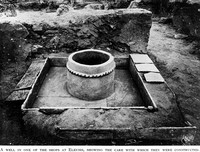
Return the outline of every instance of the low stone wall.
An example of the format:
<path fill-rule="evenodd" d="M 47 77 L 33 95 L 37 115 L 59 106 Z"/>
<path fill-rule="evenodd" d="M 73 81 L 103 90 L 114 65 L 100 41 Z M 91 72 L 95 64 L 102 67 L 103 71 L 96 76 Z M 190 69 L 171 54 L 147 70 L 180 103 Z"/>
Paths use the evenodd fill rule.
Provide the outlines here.
<path fill-rule="evenodd" d="M 124 52 L 146 52 L 147 45 L 149 36 L 149 32 L 151 25 L 151 15 L 148 13 L 137 13 L 139 12 L 131 13 L 135 11 L 121 10 L 123 11 L 114 12 L 102 15 L 96 16 L 91 16 L 80 22 L 75 24 L 71 24 L 66 28 L 43 28 L 43 35 L 45 38 L 43 45 L 48 49 L 62 49 L 67 52 L 73 52 L 77 50 L 91 48 L 96 48 L 113 49 L 117 51 Z M 33 31 L 37 33 L 34 29 Z"/>
<path fill-rule="evenodd" d="M 124 9 L 120 10 L 101 10 L 97 11 L 95 10 L 73 11 L 62 15 L 58 17 L 55 13 L 50 13 L 38 14 L 41 16 L 35 16 L 32 14 L 27 14 L 27 21 L 26 19 L 26 15 L 19 14 L 15 19 L 15 23 L 18 24 L 24 25 L 29 34 L 26 38 L 27 39 L 26 43 L 30 43 L 39 46 L 38 48 L 42 48 L 43 51 L 52 52 L 65 52 L 70 53 L 78 50 L 92 48 L 100 48 L 107 51 L 114 51 L 131 53 L 132 52 L 137 52 L 146 53 L 151 25 L 151 12 L 143 9 Z M 10 18 L 1 21 L 0 25 L 6 22 L 8 23 Z M 31 47 L 33 52 L 35 47 Z"/>

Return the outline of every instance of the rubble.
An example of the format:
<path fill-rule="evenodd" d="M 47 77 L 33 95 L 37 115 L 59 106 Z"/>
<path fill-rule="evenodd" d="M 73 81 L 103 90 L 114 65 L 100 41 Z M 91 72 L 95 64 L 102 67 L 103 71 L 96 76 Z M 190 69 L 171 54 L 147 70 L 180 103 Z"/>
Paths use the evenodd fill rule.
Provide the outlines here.
<path fill-rule="evenodd" d="M 104 9 L 104 5 L 102 4 L 89 4 L 87 5 L 83 8 L 88 9 L 100 10 Z M 107 7 L 108 7 L 108 6 L 107 5 Z"/>
<path fill-rule="evenodd" d="M 56 12 L 57 16 L 59 16 L 72 10 L 73 10 L 73 7 L 71 5 L 67 4 L 62 4 L 60 5 L 59 6 L 59 7 Z"/>
<path fill-rule="evenodd" d="M 28 37 L 29 41 L 33 41 L 37 44 L 44 46 L 50 53 L 52 49 L 53 50 L 68 50 L 68 52 L 73 52 L 77 50 L 83 49 L 94 48 L 98 48 L 120 52 L 132 52 L 147 53 L 147 48 L 149 36 L 149 31 L 151 27 L 151 12 L 141 9 L 136 9 L 124 9 L 116 11 L 117 10 L 73 10 L 69 12 L 64 15 L 56 16 L 56 13 L 49 13 L 41 14 L 39 18 L 30 13 L 27 15 L 28 19 L 26 21 L 26 16 L 18 15 L 15 22 L 18 22 L 26 27 L 29 33 Z"/>

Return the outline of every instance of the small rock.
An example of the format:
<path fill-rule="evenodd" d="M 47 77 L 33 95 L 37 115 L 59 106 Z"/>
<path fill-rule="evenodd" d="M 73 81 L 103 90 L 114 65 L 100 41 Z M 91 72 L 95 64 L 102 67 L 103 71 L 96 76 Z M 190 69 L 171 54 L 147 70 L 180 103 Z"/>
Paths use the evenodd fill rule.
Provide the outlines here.
<path fill-rule="evenodd" d="M 12 4 L 8 4 L 7 8 L 6 9 L 5 15 L 8 17 L 16 17 L 17 15 L 17 13 L 14 5 Z"/>
<path fill-rule="evenodd" d="M 43 25 L 41 24 L 34 24 L 32 28 L 34 32 L 35 31 L 43 31 Z"/>
<path fill-rule="evenodd" d="M 149 106 L 147 107 L 149 111 L 150 111 L 154 110 L 153 106 Z"/>
<path fill-rule="evenodd" d="M 90 36 L 91 34 L 90 33 L 90 29 L 86 27 L 81 27 L 83 28 L 79 30 L 81 31 L 77 32 L 77 36 L 82 38 L 86 38 Z"/>
<path fill-rule="evenodd" d="M 46 40 L 48 38 L 44 36 L 40 37 L 44 40 Z"/>
<path fill-rule="evenodd" d="M 140 123 L 139 122 L 136 126 L 137 129 L 143 129 L 144 128 L 142 124 Z"/>
<path fill-rule="evenodd" d="M 187 0 L 187 3 L 190 4 L 196 4 L 200 5 L 200 1 L 198 0 Z"/>
<path fill-rule="evenodd" d="M 57 48 L 58 44 L 59 46 L 60 41 L 60 37 L 59 36 L 55 36 L 46 44 L 46 48 Z"/>
<path fill-rule="evenodd" d="M 182 34 L 175 34 L 174 37 L 176 39 L 183 39 L 188 37 L 188 35 Z"/>
<path fill-rule="evenodd" d="M 170 33 L 166 33 L 165 36 L 169 38 L 174 38 L 174 35 Z"/>
<path fill-rule="evenodd" d="M 45 35 L 54 34 L 58 34 L 60 32 L 57 30 L 47 30 L 45 33 Z"/>
<path fill-rule="evenodd" d="M 39 45 L 33 45 L 32 48 L 32 53 L 39 53 L 43 48 L 43 46 Z"/>
<path fill-rule="evenodd" d="M 4 12 L 5 8 L 6 7 L 2 4 L 0 4 L 0 12 Z"/>
<path fill-rule="evenodd" d="M 58 36 L 53 37 L 50 41 L 50 43 L 54 44 L 58 44 L 60 39 Z"/>
<path fill-rule="evenodd" d="M 137 143 L 137 140 L 135 139 L 128 139 L 125 144 L 126 145 L 132 145 Z"/>
<path fill-rule="evenodd" d="M 137 8 L 138 6 L 138 2 L 135 0 L 133 1 L 131 1 L 131 2 L 127 9 Z"/>
<path fill-rule="evenodd" d="M 57 6 L 56 1 L 49 1 L 48 3 L 48 7 L 46 9 L 46 13 L 55 12 L 55 11 L 57 8 Z"/>
<path fill-rule="evenodd" d="M 72 8 L 69 4 L 61 4 L 57 10 L 56 12 L 57 16 L 59 16 L 72 10 L 73 10 L 73 6 Z"/>
<path fill-rule="evenodd" d="M 78 47 L 83 49 L 86 48 L 93 46 L 92 45 L 92 41 L 91 43 L 90 39 L 80 39 L 78 42 Z"/>
<path fill-rule="evenodd" d="M 158 22 L 159 23 L 165 24 L 169 24 L 173 23 L 172 18 L 166 17 L 161 17 Z"/>
<path fill-rule="evenodd" d="M 109 9 L 109 4 L 107 3 L 104 4 L 104 9 L 107 10 Z"/>
<path fill-rule="evenodd" d="M 59 16 L 63 14 L 63 9 L 59 8 L 56 10 L 56 15 Z"/>
<path fill-rule="evenodd" d="M 99 112 L 99 114 L 104 114 L 105 112 L 102 108 Z"/>
<path fill-rule="evenodd" d="M 88 126 L 91 128 L 93 128 L 95 126 L 92 124 Z"/>
<path fill-rule="evenodd" d="M 32 53 L 31 55 L 32 49 L 32 44 L 27 44 L 25 45 L 23 51 L 24 49 L 22 56 L 23 56 L 23 60 L 28 59 L 30 57 L 32 57 Z"/>
<path fill-rule="evenodd" d="M 17 23 L 4 23 L 0 24 L 0 31 L 2 31 L 6 33 L 8 36 L 9 34 L 13 36 L 12 37 L 18 38 L 22 39 L 20 38 L 25 38 L 29 33 L 25 26 L 21 25 L 23 24 Z"/>
<path fill-rule="evenodd" d="M 35 58 L 37 54 L 41 54 L 43 49 L 43 46 L 39 45 L 36 44 L 36 45 L 27 44 L 25 47 L 24 56 L 27 58 L 25 59 L 31 58 Z"/>
<path fill-rule="evenodd" d="M 83 8 L 88 9 L 100 10 L 104 9 L 104 5 L 102 4 L 89 4 L 87 5 Z"/>
<path fill-rule="evenodd" d="M 34 39 L 40 39 L 41 38 L 39 34 L 38 36 L 38 34 L 34 32 L 30 32 L 30 36 Z"/>
<path fill-rule="evenodd" d="M 116 145 L 117 144 L 116 141 L 111 141 L 112 146 L 113 145 Z"/>

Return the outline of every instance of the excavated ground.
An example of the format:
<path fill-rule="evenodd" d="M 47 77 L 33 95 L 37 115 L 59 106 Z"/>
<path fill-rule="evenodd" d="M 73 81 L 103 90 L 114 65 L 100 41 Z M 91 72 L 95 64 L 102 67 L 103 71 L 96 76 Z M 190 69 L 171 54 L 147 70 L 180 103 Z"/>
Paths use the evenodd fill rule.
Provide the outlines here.
<path fill-rule="evenodd" d="M 194 142 L 195 146 L 200 144 L 200 129 L 199 131 L 200 123 L 200 114 L 199 110 L 200 104 L 200 76 L 200 63 L 199 42 L 196 40 L 192 40 L 188 38 L 188 40 L 184 39 L 177 38 L 178 33 L 170 26 L 157 23 L 158 22 L 153 22 L 152 29 L 151 27 L 148 49 L 149 54 L 154 61 L 156 65 L 159 69 L 169 85 L 174 91 L 178 98 L 178 102 L 187 120 L 189 120 L 193 125 L 197 126 L 197 135 Z M 8 107 L 1 103 L 0 112 L 0 125 L 1 123 L 0 132 L 0 144 L 33 144 L 48 144 L 48 141 L 42 141 L 38 139 L 33 139 L 28 136 L 24 133 L 24 129 L 21 124 L 23 122 L 19 119 L 21 116 L 20 111 L 16 111 L 12 110 L 16 107 Z M 8 59 L 8 62 L 3 64 L 4 68 L 1 72 L 0 87 L 0 94 L 2 98 L 1 100 L 11 93 L 12 90 L 23 75 L 30 64 L 30 60 L 24 61 L 19 58 L 14 62 L 10 62 Z M 155 144 L 150 142 L 143 142 L 129 141 L 129 143 L 134 144 Z M 117 144 L 111 141 L 110 144 Z M 64 144 L 71 144 L 69 142 Z M 160 142 L 160 144 L 166 144 L 161 142 Z"/>
<path fill-rule="evenodd" d="M 180 34 L 176 32 L 172 27 L 154 22 L 150 32 L 150 36 L 148 48 L 148 51 L 157 66 L 161 72 L 161 73 L 171 88 L 173 89 L 177 96 L 178 102 L 180 105 L 182 111 L 187 120 L 189 120 L 193 125 L 197 126 L 197 132 L 194 144 L 200 145 L 200 129 L 199 131 L 200 123 L 200 114 L 199 110 L 200 104 L 200 93 L 199 95 L 200 87 L 200 76 L 199 78 L 200 73 L 199 68 L 200 70 L 200 59 L 199 42 L 190 38 L 181 39 L 177 36 Z"/>

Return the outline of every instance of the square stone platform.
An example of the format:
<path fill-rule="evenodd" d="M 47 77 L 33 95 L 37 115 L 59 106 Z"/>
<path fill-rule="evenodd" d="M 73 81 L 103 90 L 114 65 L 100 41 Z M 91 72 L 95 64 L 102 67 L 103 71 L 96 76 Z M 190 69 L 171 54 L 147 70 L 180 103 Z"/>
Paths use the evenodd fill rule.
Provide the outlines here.
<path fill-rule="evenodd" d="M 172 91 L 166 84 L 165 82 L 147 82 L 143 74 L 152 73 L 151 69 L 143 72 L 137 70 L 137 64 L 155 64 L 141 61 L 143 63 L 134 63 L 134 56 L 139 54 L 132 54 L 128 57 L 122 58 L 115 58 L 117 67 L 115 71 L 115 92 L 109 97 L 105 99 L 97 101 L 96 103 L 80 100 L 69 95 L 65 88 L 66 70 L 65 65 L 66 67 L 67 58 L 49 58 L 44 62 L 43 66 L 32 87 L 25 101 L 22 106 L 22 110 L 24 113 L 24 121 L 27 128 L 37 129 L 44 134 L 49 134 L 62 139 L 84 140 L 105 139 L 127 139 L 131 138 L 138 139 L 149 139 L 177 141 L 185 140 L 189 143 L 193 141 L 196 127 L 184 121 L 176 102 Z M 156 73 L 160 74 L 158 70 Z"/>

